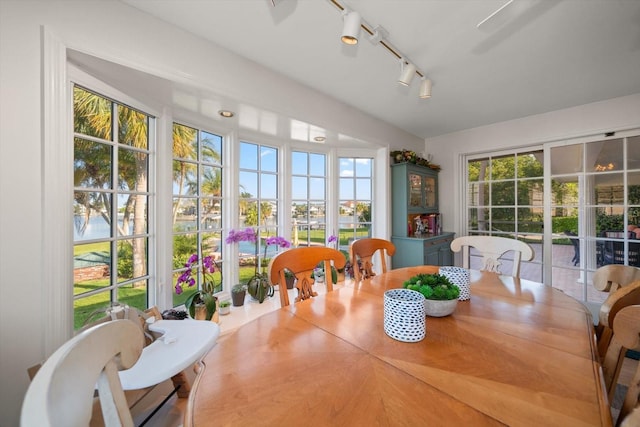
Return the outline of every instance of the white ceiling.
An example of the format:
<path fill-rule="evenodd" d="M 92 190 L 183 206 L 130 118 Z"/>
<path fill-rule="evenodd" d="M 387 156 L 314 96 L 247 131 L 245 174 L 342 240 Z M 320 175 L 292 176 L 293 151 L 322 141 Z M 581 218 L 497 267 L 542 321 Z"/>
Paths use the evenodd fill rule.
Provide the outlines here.
<path fill-rule="evenodd" d="M 478 29 L 477 24 L 505 4 L 508 0 L 335 0 L 340 4 L 359 12 L 370 27 L 380 25 L 388 31 L 388 42 L 433 80 L 433 96 L 428 100 L 418 99 L 419 77 L 407 88 L 396 83 L 401 69 L 399 60 L 379 44 L 372 44 L 363 30 L 356 47 L 341 44 L 342 18 L 339 8 L 330 0 L 276 0 L 275 8 L 268 0 L 120 0 L 130 5 L 193 33 L 422 138 L 640 92 L 640 0 L 515 0 Z"/>

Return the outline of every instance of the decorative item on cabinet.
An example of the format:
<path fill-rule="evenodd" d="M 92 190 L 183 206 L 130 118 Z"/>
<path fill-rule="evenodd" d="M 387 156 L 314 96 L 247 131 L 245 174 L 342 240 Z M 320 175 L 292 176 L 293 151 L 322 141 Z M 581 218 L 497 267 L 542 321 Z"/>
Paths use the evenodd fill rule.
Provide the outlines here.
<path fill-rule="evenodd" d="M 419 237 L 427 237 L 441 234 L 441 222 L 439 213 L 432 213 L 428 214 L 424 214 L 416 215 L 410 214 L 408 221 L 409 225 L 413 221 L 414 225 L 411 230 L 408 230 L 408 236 Z"/>

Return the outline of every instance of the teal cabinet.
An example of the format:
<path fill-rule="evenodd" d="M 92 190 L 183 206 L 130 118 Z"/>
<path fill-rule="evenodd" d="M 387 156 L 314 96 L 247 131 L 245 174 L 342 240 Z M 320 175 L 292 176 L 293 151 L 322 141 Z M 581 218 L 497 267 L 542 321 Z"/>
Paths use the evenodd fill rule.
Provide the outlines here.
<path fill-rule="evenodd" d="M 413 234 L 415 216 L 438 213 L 438 172 L 430 168 L 409 163 L 392 164 L 392 235 L 405 237 Z"/>
<path fill-rule="evenodd" d="M 392 188 L 392 241 L 396 247 L 396 252 L 392 259 L 392 268 L 420 265 L 453 265 L 453 255 L 450 249 L 450 244 L 454 237 L 454 233 L 440 231 L 438 208 L 438 172 L 430 168 L 410 163 L 391 164 Z M 416 234 L 416 222 L 422 219 L 421 223 L 428 224 L 424 233 Z M 433 226 L 432 218 L 437 218 L 436 226 Z"/>
<path fill-rule="evenodd" d="M 450 244 L 454 238 L 454 233 L 450 232 L 444 232 L 440 234 L 424 237 L 400 237 L 392 236 L 391 240 L 396 247 L 396 251 L 391 261 L 392 268 L 397 268 L 421 265 L 428 265 L 449 266 L 453 266 L 453 254 L 450 248 Z"/>

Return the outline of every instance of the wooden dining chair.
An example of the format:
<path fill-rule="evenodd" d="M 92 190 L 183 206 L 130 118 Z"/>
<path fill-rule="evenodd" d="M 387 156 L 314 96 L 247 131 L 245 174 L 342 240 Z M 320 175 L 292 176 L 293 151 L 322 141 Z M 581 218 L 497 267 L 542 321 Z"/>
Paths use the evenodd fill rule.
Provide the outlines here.
<path fill-rule="evenodd" d="M 636 427 L 640 426 L 640 406 L 636 406 L 634 409 L 623 418 L 619 418 L 621 422 L 616 424 L 620 427 Z"/>
<path fill-rule="evenodd" d="M 463 251 L 463 268 L 470 268 L 470 248 L 472 247 L 479 251 L 483 258 L 480 270 L 500 273 L 501 258 L 508 252 L 513 252 L 513 267 L 511 273 L 512 276 L 519 277 L 521 260 L 530 261 L 534 256 L 534 249 L 528 244 L 519 240 L 495 236 L 463 236 L 453 240 L 450 247 L 452 251 L 457 252 Z"/>
<path fill-rule="evenodd" d="M 597 342 L 598 348 L 598 352 L 602 361 L 605 385 L 611 402 L 622 364 L 626 355 L 626 350 L 621 347 L 620 340 L 616 340 L 615 322 L 621 311 L 627 307 L 634 305 L 640 305 L 640 281 L 636 281 L 611 293 L 602 305 L 599 314 L 599 323 L 604 326 L 606 333 L 602 335 L 606 340 L 601 337 Z"/>
<path fill-rule="evenodd" d="M 313 274 L 315 269 L 320 263 L 324 262 L 324 271 L 326 272 L 324 281 L 328 292 L 333 291 L 333 280 L 331 270 L 332 264 L 337 270 L 345 267 L 346 259 L 343 253 L 335 249 L 323 246 L 311 246 L 291 249 L 281 252 L 274 256 L 271 260 L 268 268 L 269 274 L 269 278 L 272 284 L 279 286 L 281 305 L 283 307 L 289 305 L 289 298 L 286 286 L 286 278 L 285 273 L 287 269 L 296 276 L 296 283 L 295 285 L 298 290 L 298 295 L 295 299 L 296 302 L 318 295 L 313 290 L 312 286 L 314 282 Z"/>
<path fill-rule="evenodd" d="M 621 287 L 626 286 L 635 281 L 640 280 L 640 268 L 616 264 L 610 264 L 601 267 L 596 270 L 593 276 L 592 280 L 594 288 L 598 291 L 612 293 Z M 599 314 L 595 321 L 595 331 L 599 346 L 599 351 L 605 351 L 611 338 L 611 329 L 607 327 L 599 321 Z M 601 352 L 602 357 L 605 354 Z"/>
<path fill-rule="evenodd" d="M 97 388 L 105 426 L 134 426 L 133 421 L 117 371 L 132 367 L 141 355 L 144 344 L 144 337 L 140 328 L 133 321 L 122 319 L 99 324 L 80 333 L 65 343 L 50 356 L 38 371 L 26 392 L 21 413 L 21 426 L 88 426 L 92 416 L 94 393 Z"/>
<path fill-rule="evenodd" d="M 382 273 L 386 273 L 387 269 L 386 256 L 394 256 L 396 248 L 394 244 L 390 241 L 378 238 L 364 238 L 353 241 L 349 247 L 350 262 L 353 267 L 354 278 L 357 282 L 375 275 L 373 269 L 372 258 L 377 251 L 380 256 L 380 265 Z"/>
<path fill-rule="evenodd" d="M 631 305 L 623 308 L 618 312 L 613 322 L 614 335 L 606 357 L 603 363 L 603 372 L 615 369 L 619 372 L 621 363 L 619 363 L 619 359 L 623 359 L 625 354 L 628 349 L 640 349 L 640 305 Z M 637 410 L 633 411 L 639 406 L 640 390 L 640 364 L 639 364 L 627 389 L 617 420 L 616 425 L 621 426 L 624 422 L 628 425 L 639 425 L 630 423 L 633 417 L 638 418 Z M 617 374 L 614 382 L 611 386 L 609 392 L 609 400 L 611 403 L 617 382 Z"/>
<path fill-rule="evenodd" d="M 617 264 L 609 264 L 601 267 L 595 271 L 592 279 L 595 289 L 605 292 L 609 292 L 614 291 L 621 287 L 625 286 L 633 281 L 640 280 L 640 268 L 634 266 L 630 266 Z"/>

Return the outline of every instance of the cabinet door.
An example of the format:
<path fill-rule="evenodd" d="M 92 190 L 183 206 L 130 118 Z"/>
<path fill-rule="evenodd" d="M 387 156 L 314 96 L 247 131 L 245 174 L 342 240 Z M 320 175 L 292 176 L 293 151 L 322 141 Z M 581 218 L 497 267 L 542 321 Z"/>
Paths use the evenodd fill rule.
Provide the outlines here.
<path fill-rule="evenodd" d="M 433 177 L 425 176 L 423 177 L 424 193 L 424 208 L 436 208 L 436 179 Z"/>
<path fill-rule="evenodd" d="M 410 186 L 409 189 L 409 207 L 422 207 L 423 203 L 423 176 L 419 174 L 414 173 L 410 173 L 408 177 Z"/>
<path fill-rule="evenodd" d="M 436 248 L 432 247 L 427 248 L 429 249 L 425 248 L 424 257 L 424 264 L 427 265 L 438 266 L 443 264 L 440 264 L 440 259 L 439 252 Z"/>
<path fill-rule="evenodd" d="M 453 265 L 453 256 L 450 247 L 451 242 L 453 239 L 452 234 L 438 238 L 434 238 L 425 240 L 424 245 L 424 261 L 425 265 L 433 265 L 444 266 Z"/>
<path fill-rule="evenodd" d="M 439 252 L 439 258 L 440 266 L 452 266 L 453 264 L 453 254 L 451 250 L 449 245 L 442 245 Z"/>

